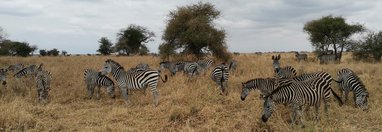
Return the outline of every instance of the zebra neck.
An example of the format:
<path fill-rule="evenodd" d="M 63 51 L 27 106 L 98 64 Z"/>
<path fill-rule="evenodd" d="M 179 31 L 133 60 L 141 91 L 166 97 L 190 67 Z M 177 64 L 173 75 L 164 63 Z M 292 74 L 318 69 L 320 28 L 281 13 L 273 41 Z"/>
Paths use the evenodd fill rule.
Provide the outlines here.
<path fill-rule="evenodd" d="M 118 80 L 122 79 L 122 75 L 126 73 L 125 72 L 123 69 L 117 68 L 116 69 L 112 71 L 112 75 L 114 78 L 114 79 Z"/>

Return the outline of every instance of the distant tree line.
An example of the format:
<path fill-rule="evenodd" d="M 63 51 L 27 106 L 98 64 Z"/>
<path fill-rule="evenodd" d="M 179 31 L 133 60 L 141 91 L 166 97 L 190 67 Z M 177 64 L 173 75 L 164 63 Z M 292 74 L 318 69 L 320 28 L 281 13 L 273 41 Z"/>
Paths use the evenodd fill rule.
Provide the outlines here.
<path fill-rule="evenodd" d="M 33 45 L 31 45 L 27 42 L 22 42 L 14 41 L 7 39 L 6 40 L 6 36 L 2 28 L 0 26 L 0 56 L 19 56 L 26 57 L 32 55 L 38 49 L 37 46 Z M 56 56 L 60 53 L 59 52 L 57 49 L 53 49 L 48 51 L 44 50 L 40 50 L 39 52 L 41 56 L 49 55 L 52 56 Z M 66 51 L 62 51 L 65 52 L 65 56 L 67 53 Z"/>

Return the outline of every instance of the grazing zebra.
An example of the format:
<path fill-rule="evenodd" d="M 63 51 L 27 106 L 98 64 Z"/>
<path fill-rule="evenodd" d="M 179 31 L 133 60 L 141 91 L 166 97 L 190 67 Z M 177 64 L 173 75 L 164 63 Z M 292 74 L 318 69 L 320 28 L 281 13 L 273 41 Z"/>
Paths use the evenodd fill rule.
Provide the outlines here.
<path fill-rule="evenodd" d="M 14 75 L 15 78 L 20 78 L 24 76 L 30 75 L 35 76 L 36 72 L 37 74 L 38 67 L 35 65 L 30 65 L 26 67 L 19 71 L 15 74 Z"/>
<path fill-rule="evenodd" d="M 49 97 L 48 93 L 50 90 L 50 85 L 52 77 L 51 73 L 48 71 L 44 70 L 41 70 L 37 71 L 35 79 L 36 83 L 37 91 L 39 99 L 40 102 L 47 103 L 48 101 L 48 97 Z"/>
<path fill-rule="evenodd" d="M 24 67 L 24 65 L 20 63 L 18 63 L 16 64 L 10 65 L 7 69 L 10 71 L 14 72 L 14 73 L 19 71 L 23 69 Z"/>
<path fill-rule="evenodd" d="M 273 66 L 276 76 L 282 78 L 291 78 L 295 77 L 297 73 L 296 74 L 296 70 L 293 67 L 289 66 L 288 66 L 281 68 L 279 60 L 281 59 L 281 56 L 279 55 L 275 56 L 272 56 L 273 64 Z"/>
<path fill-rule="evenodd" d="M 239 63 L 235 60 L 233 60 L 229 63 L 229 67 L 230 71 L 236 71 L 237 67 L 237 63 Z"/>
<path fill-rule="evenodd" d="M 320 64 L 326 64 L 330 62 L 335 62 L 336 60 L 336 55 L 334 54 L 320 54 L 322 55 L 318 55 L 317 57 L 320 61 Z"/>
<path fill-rule="evenodd" d="M 148 70 L 149 69 L 149 65 L 144 63 L 139 63 L 135 68 L 144 70 Z"/>
<path fill-rule="evenodd" d="M 265 97 L 264 107 L 263 105 L 262 122 L 266 122 L 273 112 L 274 102 L 279 103 L 290 104 L 293 110 L 292 119 L 292 123 L 295 124 L 297 115 L 301 116 L 300 121 L 303 128 L 304 126 L 302 110 L 302 106 L 315 106 L 316 119 L 318 119 L 318 112 L 321 100 L 324 99 L 325 89 L 330 89 L 334 96 L 337 98 L 342 106 L 342 102 L 338 96 L 330 87 L 330 84 L 328 80 L 332 78 L 319 77 L 315 77 L 308 80 L 302 81 L 295 81 L 291 79 L 283 79 L 277 80 L 277 88 Z M 327 112 L 327 109 L 324 110 Z"/>
<path fill-rule="evenodd" d="M 7 71 L 9 70 L 5 68 L 1 68 L 3 69 L 0 69 L 0 80 L 2 83 L 2 85 L 6 85 L 7 81 L 6 83 L 7 75 Z"/>
<path fill-rule="evenodd" d="M 295 52 L 295 55 L 298 61 L 304 60 L 305 62 L 307 59 L 307 54 L 304 53 L 300 54 L 299 52 Z"/>
<path fill-rule="evenodd" d="M 163 61 L 161 62 L 160 63 L 160 69 L 165 69 L 165 68 L 169 70 L 170 71 L 172 76 L 176 74 L 177 70 L 177 68 L 174 62 L 167 61 Z"/>
<path fill-rule="evenodd" d="M 255 89 L 253 90 L 259 89 L 261 93 L 261 96 L 259 97 L 263 97 L 263 95 L 267 95 L 271 93 L 275 88 L 276 79 L 274 78 L 255 78 L 257 79 L 252 79 L 245 82 L 242 82 L 242 87 L 241 100 L 244 101 L 246 97 L 249 93 L 251 89 Z"/>
<path fill-rule="evenodd" d="M 338 76 L 338 81 L 336 81 L 339 85 L 343 93 L 342 95 L 344 99 L 344 101 L 345 103 L 348 99 L 348 93 L 351 91 L 353 91 L 353 95 L 355 104 L 355 106 L 360 108 L 364 110 L 367 110 L 368 108 L 368 103 L 367 99 L 369 95 L 365 87 L 365 86 L 358 76 L 351 70 L 347 68 L 345 68 L 340 70 L 339 70 L 337 74 Z"/>
<path fill-rule="evenodd" d="M 227 96 L 228 92 L 226 92 L 226 89 L 228 85 L 229 72 L 229 68 L 224 64 L 226 63 L 221 63 L 223 64 L 219 65 L 212 70 L 211 75 L 211 79 L 215 82 L 216 82 L 217 85 L 220 86 L 221 92 L 221 94 L 225 93 Z"/>
<path fill-rule="evenodd" d="M 186 63 L 184 67 L 184 71 L 183 69 L 184 73 L 185 73 L 191 76 L 198 75 L 201 71 L 202 68 L 197 64 L 199 63 L 193 62 L 189 62 L 191 63 Z"/>
<path fill-rule="evenodd" d="M 204 71 L 210 68 L 211 64 L 212 65 L 214 61 L 211 59 L 205 59 L 203 60 L 199 60 L 196 62 L 200 67 L 203 71 Z"/>
<path fill-rule="evenodd" d="M 106 76 L 101 74 L 102 73 L 93 69 L 86 69 L 84 72 L 84 80 L 87 86 L 88 97 L 91 98 L 92 98 L 94 92 L 94 88 L 97 86 L 98 91 L 96 94 L 96 98 L 99 99 L 100 95 L 100 87 L 104 86 L 107 87 L 107 92 L 111 98 L 115 98 L 115 92 L 114 94 L 115 89 L 114 87 L 114 83 L 110 78 Z"/>
<path fill-rule="evenodd" d="M 159 97 L 158 93 L 157 88 L 158 79 L 161 78 L 162 81 L 165 82 L 167 81 L 167 77 L 165 74 L 165 80 L 162 79 L 158 70 L 140 70 L 133 72 L 128 72 L 124 71 L 124 68 L 118 63 L 113 60 L 109 59 L 105 61 L 104 66 L 102 70 L 102 75 L 105 75 L 111 73 L 117 82 L 121 90 L 126 103 L 128 103 L 128 89 L 144 89 L 148 87 L 149 86 L 150 87 L 153 94 L 153 102 L 155 106 L 157 106 L 159 101 Z"/>

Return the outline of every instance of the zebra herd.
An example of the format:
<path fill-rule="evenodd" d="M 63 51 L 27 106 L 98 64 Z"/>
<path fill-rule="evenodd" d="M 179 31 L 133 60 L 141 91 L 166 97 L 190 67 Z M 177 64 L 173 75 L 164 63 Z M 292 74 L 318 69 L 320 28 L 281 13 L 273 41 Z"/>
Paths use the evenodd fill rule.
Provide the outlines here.
<path fill-rule="evenodd" d="M 16 73 L 12 76 L 17 80 L 15 81 L 20 81 L 20 78 L 24 77 L 28 78 L 30 77 L 34 78 L 37 92 L 39 101 L 43 103 L 47 103 L 49 100 L 49 94 L 52 77 L 51 73 L 48 71 L 43 69 L 44 65 L 42 63 L 38 66 L 33 64 L 25 67 L 23 64 L 19 63 L 18 64 L 14 64 L 9 66 L 5 68 L 0 69 L 0 81 L 1 79 L 3 85 L 6 85 L 6 81 L 8 73 L 8 71 L 11 72 Z"/>
<path fill-rule="evenodd" d="M 346 103 L 348 92 L 353 90 L 355 106 L 364 110 L 368 109 L 367 101 L 368 93 L 362 82 L 354 72 L 347 68 L 339 70 L 337 74 L 338 78 L 337 80 L 333 79 L 329 73 L 323 71 L 311 73 L 306 73 L 296 76 L 296 71 L 292 66 L 280 67 L 280 61 L 281 55 L 276 56 L 272 56 L 274 72 L 276 76 L 272 78 L 256 78 L 242 83 L 242 87 L 241 100 L 245 100 L 246 97 L 251 89 L 259 89 L 261 93 L 261 96 L 264 100 L 262 116 L 261 118 L 263 122 L 266 122 L 273 112 L 275 104 L 288 104 L 292 110 L 292 124 L 296 123 L 297 116 L 299 116 L 301 126 L 304 127 L 304 120 L 302 112 L 303 106 L 315 106 L 316 120 L 319 120 L 318 111 L 322 101 L 324 104 L 324 110 L 327 115 L 328 102 L 332 93 L 338 101 L 340 106 L 342 106 L 343 102 L 341 98 L 332 90 L 332 80 L 338 83 L 345 99 Z"/>

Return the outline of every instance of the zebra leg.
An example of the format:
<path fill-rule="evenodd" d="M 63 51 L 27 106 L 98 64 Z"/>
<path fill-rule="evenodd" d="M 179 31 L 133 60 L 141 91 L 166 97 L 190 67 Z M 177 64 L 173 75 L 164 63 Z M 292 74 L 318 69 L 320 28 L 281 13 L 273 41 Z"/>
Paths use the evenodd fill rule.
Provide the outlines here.
<path fill-rule="evenodd" d="M 293 106 L 292 111 L 293 109 L 291 120 L 292 125 L 295 125 L 296 123 L 296 119 L 298 108 L 295 106 Z"/>
<path fill-rule="evenodd" d="M 91 99 L 93 95 L 94 89 L 95 88 L 91 85 L 87 85 L 88 93 L 88 98 Z"/>
<path fill-rule="evenodd" d="M 96 99 L 100 99 L 100 87 L 102 86 L 97 86 Z"/>
<path fill-rule="evenodd" d="M 302 110 L 302 106 L 298 106 L 297 113 L 298 116 L 299 114 L 300 118 L 301 128 L 304 128 L 305 127 L 304 120 L 304 116 Z"/>
<path fill-rule="evenodd" d="M 122 87 L 120 88 L 122 93 L 122 94 L 126 104 L 127 105 L 131 104 L 130 103 L 130 101 L 128 99 L 128 91 L 127 87 Z"/>
<path fill-rule="evenodd" d="M 345 98 L 344 103 L 346 103 L 348 99 L 348 95 L 349 91 L 345 90 L 343 92 L 344 100 Z"/>
<path fill-rule="evenodd" d="M 107 89 L 107 91 L 110 97 L 114 99 L 115 97 L 115 95 L 114 86 L 108 86 Z"/>
<path fill-rule="evenodd" d="M 159 100 L 159 95 L 157 91 L 153 91 L 153 102 L 155 106 L 158 106 Z"/>
<path fill-rule="evenodd" d="M 315 120 L 318 121 L 319 121 L 319 111 L 320 103 L 317 103 L 315 106 Z M 326 112 L 326 114 L 327 114 L 327 113 Z"/>

